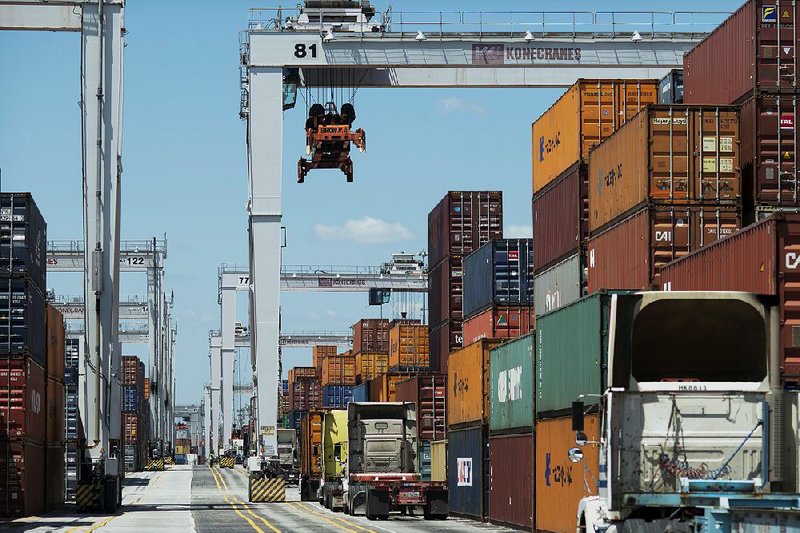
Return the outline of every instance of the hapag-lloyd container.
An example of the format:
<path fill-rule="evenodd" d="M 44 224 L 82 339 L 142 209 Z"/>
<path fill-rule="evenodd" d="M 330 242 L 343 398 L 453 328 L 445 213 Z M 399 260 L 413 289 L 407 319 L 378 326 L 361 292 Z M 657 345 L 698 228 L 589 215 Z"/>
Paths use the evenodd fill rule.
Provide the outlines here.
<path fill-rule="evenodd" d="M 594 149 L 589 164 L 589 232 L 593 233 L 648 202 L 660 204 L 735 203 L 741 199 L 741 180 L 739 134 L 739 113 L 736 107 L 694 106 L 674 105 L 670 106 L 650 106 L 629 121 L 612 136 Z"/>
<path fill-rule="evenodd" d="M 800 290 L 800 214 L 776 214 L 772 217 L 743 229 L 739 232 L 692 254 L 665 266 L 661 269 L 660 286 L 668 290 L 718 290 L 741 291 L 778 296 L 780 308 L 780 329 L 781 370 L 783 383 L 796 388 L 800 383 Z"/>
<path fill-rule="evenodd" d="M 36 515 L 44 511 L 46 498 L 45 486 L 46 478 L 46 465 L 45 450 L 42 444 L 28 439 L 13 439 L 11 440 L 0 440 L 0 516 L 29 516 Z"/>
<path fill-rule="evenodd" d="M 447 476 L 450 512 L 454 514 L 468 516 L 480 519 L 487 515 L 489 511 L 488 471 L 489 467 L 488 431 L 481 425 L 470 428 L 455 430 L 451 429 L 448 434 L 447 449 Z"/>
<path fill-rule="evenodd" d="M 0 198 L 0 273 L 9 274 L 25 274 L 30 277 L 40 290 L 44 291 L 46 287 L 46 223 L 30 193 L 1 193 Z"/>
<path fill-rule="evenodd" d="M 529 305 L 533 298 L 533 248 L 532 239 L 498 239 L 485 244 L 463 260 L 463 317 L 469 318 L 494 305 L 501 306 L 518 306 Z"/>
<path fill-rule="evenodd" d="M 421 374 L 396 384 L 396 395 L 395 400 L 399 402 L 410 402 L 416 404 L 418 434 L 421 441 L 431 441 L 445 438 L 447 426 L 447 375 L 439 373 L 431 373 L 429 374 Z"/>
<path fill-rule="evenodd" d="M 518 435 L 496 436 L 489 437 L 489 518 L 492 523 L 514 526 L 529 530 L 533 529 L 534 513 L 534 445 L 532 433 Z"/>
<path fill-rule="evenodd" d="M 753 91 L 797 91 L 797 66 L 795 53 L 800 46 L 800 34 L 797 27 L 798 7 L 794 2 L 769 0 L 749 0 L 700 43 L 684 56 L 685 84 L 685 103 L 722 104 L 738 103 L 743 96 Z"/>
<path fill-rule="evenodd" d="M 398 323 L 389 330 L 389 367 L 394 370 L 405 371 L 412 371 L 429 370 L 430 364 L 429 329 L 427 325 L 411 323 Z"/>
<path fill-rule="evenodd" d="M 447 403 L 448 413 L 447 417 L 450 427 L 468 424 L 484 423 L 488 421 L 489 413 L 489 350 L 500 344 L 501 340 L 483 339 L 450 354 L 448 365 L 448 394 Z"/>
<path fill-rule="evenodd" d="M 442 372 L 447 372 L 449 354 L 463 346 L 463 322 L 459 320 L 449 320 L 436 327 L 431 327 L 430 335 L 431 363 L 431 370 L 436 370 Z"/>
<path fill-rule="evenodd" d="M 44 295 L 30 278 L 7 278 L 0 279 L 0 355 L 11 355 L 27 354 L 43 367 L 46 365 L 46 312 Z"/>
<path fill-rule="evenodd" d="M 741 226 L 741 207 L 660 206 L 655 208 L 647 207 L 601 232 L 590 237 L 587 248 L 588 292 L 592 293 L 602 289 L 649 289 L 652 284 L 657 282 L 657 275 L 660 268 L 671 261 L 684 256 L 738 230 Z"/>
<path fill-rule="evenodd" d="M 356 384 L 356 364 L 355 357 L 349 352 L 333 356 L 327 356 L 322 359 L 322 367 L 321 382 L 323 386 L 330 385 L 349 385 L 351 386 Z"/>
<path fill-rule="evenodd" d="M 535 194 L 532 203 L 534 273 L 537 275 L 565 258 L 578 252 L 585 243 L 588 236 L 588 166 L 584 163 L 578 163 L 553 180 Z"/>
<path fill-rule="evenodd" d="M 463 324 L 463 336 L 465 344 L 470 344 L 484 338 L 506 339 L 519 337 L 533 330 L 535 322 L 534 309 L 530 304 L 525 306 L 493 306 L 465 320 Z"/>
<path fill-rule="evenodd" d="M 59 381 L 63 381 L 65 374 L 65 338 L 64 321 L 62 313 L 52 306 L 47 303 L 46 307 L 47 363 L 46 368 L 48 379 L 55 379 Z"/>
<path fill-rule="evenodd" d="M 586 285 L 584 272 L 585 260 L 583 253 L 577 253 L 572 256 L 540 273 L 534 279 L 534 311 L 536 316 L 548 313 L 577 300 L 584 295 Z"/>
<path fill-rule="evenodd" d="M 490 384 L 489 428 L 492 433 L 513 431 L 523 433 L 532 431 L 534 406 L 534 335 L 530 334 L 496 347 L 490 351 Z"/>
<path fill-rule="evenodd" d="M 596 80 L 580 79 L 561 96 L 532 126 L 532 188 L 534 194 L 580 160 L 587 157 L 590 151 L 603 140 L 611 136 L 615 131 L 647 105 L 656 103 L 658 96 L 658 80 Z"/>
<path fill-rule="evenodd" d="M 543 532 L 559 533 L 575 531 L 578 506 L 581 499 L 587 494 L 598 495 L 599 463 L 599 447 L 591 446 L 583 446 L 584 459 L 579 463 L 572 463 L 568 458 L 568 449 L 575 447 L 575 433 L 572 429 L 572 417 L 566 417 L 557 419 L 537 421 L 536 427 L 535 508 L 536 531 Z M 590 441 L 599 441 L 599 415 L 586 415 L 584 421 L 585 433 Z"/>
<path fill-rule="evenodd" d="M 352 325 L 353 335 L 353 354 L 364 353 L 388 353 L 389 347 L 388 343 L 389 319 L 363 319 Z"/>
<path fill-rule="evenodd" d="M 464 257 L 488 241 L 503 238 L 502 191 L 450 191 L 445 196 L 428 215 L 428 261 L 431 270 L 449 255 L 456 254 Z"/>
<path fill-rule="evenodd" d="M 355 357 L 356 381 L 365 382 L 378 376 L 388 371 L 389 365 L 389 355 L 385 353 L 358 353 Z"/>
<path fill-rule="evenodd" d="M 28 357 L 14 358 L 0 358 L 0 440 L 10 438 L 14 439 L 25 438 L 31 441 L 44 442 L 47 435 L 46 377 L 43 368 L 36 362 Z"/>

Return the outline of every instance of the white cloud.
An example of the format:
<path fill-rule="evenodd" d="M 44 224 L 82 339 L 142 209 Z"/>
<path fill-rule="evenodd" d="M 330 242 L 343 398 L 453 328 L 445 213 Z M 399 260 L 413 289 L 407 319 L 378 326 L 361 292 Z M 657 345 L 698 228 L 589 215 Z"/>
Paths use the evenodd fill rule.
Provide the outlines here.
<path fill-rule="evenodd" d="M 504 230 L 504 238 L 532 238 L 532 225 L 509 225 Z"/>
<path fill-rule="evenodd" d="M 365 215 L 362 219 L 349 219 L 341 226 L 332 226 L 317 224 L 313 228 L 316 236 L 321 239 L 328 240 L 348 240 L 363 244 L 385 244 L 408 240 L 415 238 L 408 228 L 399 223 L 392 223 Z"/>
<path fill-rule="evenodd" d="M 437 109 L 441 112 L 446 113 L 463 111 L 475 114 L 484 114 L 485 110 L 482 106 L 475 102 L 456 97 L 451 97 L 449 98 L 439 99 L 437 102 Z"/>

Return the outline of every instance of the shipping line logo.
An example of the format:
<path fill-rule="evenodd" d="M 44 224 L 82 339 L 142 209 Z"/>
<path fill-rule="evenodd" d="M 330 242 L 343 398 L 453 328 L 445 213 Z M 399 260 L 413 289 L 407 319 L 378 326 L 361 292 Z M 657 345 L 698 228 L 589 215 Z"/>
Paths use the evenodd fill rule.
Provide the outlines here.
<path fill-rule="evenodd" d="M 558 131 L 553 138 L 547 139 L 543 136 L 540 137 L 539 142 L 539 161 L 542 162 L 545 160 L 545 156 L 555 151 L 561 144 L 560 139 L 560 131 Z"/>
<path fill-rule="evenodd" d="M 525 61 L 533 63 L 538 62 L 581 62 L 582 49 L 578 47 L 550 47 L 507 45 L 503 43 L 474 43 L 472 47 L 472 65 L 501 65 L 507 62 L 514 63 Z"/>
<path fill-rule="evenodd" d="M 320 277 L 318 280 L 318 287 L 324 288 L 347 287 L 361 287 L 366 286 L 367 282 L 366 279 L 347 279 L 324 277 L 326 278 Z"/>

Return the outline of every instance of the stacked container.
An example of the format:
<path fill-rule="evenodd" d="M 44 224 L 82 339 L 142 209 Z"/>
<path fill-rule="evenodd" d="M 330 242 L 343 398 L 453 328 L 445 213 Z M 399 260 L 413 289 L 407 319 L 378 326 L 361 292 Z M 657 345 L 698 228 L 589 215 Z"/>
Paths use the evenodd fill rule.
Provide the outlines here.
<path fill-rule="evenodd" d="M 355 358 L 356 383 L 362 383 L 374 378 L 388 370 L 389 344 L 389 319 L 361 319 L 352 326 L 353 334 L 353 347 L 352 352 Z"/>
<path fill-rule="evenodd" d="M 48 511 L 61 507 L 65 501 L 65 405 L 65 388 L 64 384 L 65 370 L 65 349 L 66 345 L 64 321 L 63 314 L 49 304 L 46 313 L 47 353 L 47 410 L 46 491 L 45 507 Z"/>
<path fill-rule="evenodd" d="M 78 442 L 84 435 L 79 434 L 78 387 L 78 373 L 83 345 L 79 338 L 67 338 L 65 342 L 65 367 L 64 378 L 65 400 L 65 431 L 66 495 L 66 499 L 74 499 L 75 491 L 77 486 L 79 453 Z"/>
<path fill-rule="evenodd" d="M 431 480 L 431 463 L 432 443 L 446 438 L 447 424 L 446 420 L 447 410 L 446 402 L 447 398 L 447 376 L 439 373 L 429 373 L 419 375 L 398 383 L 395 387 L 396 395 L 395 400 L 399 402 L 407 402 L 415 404 L 417 416 L 417 424 L 419 448 L 417 452 L 420 459 L 419 464 L 420 472 L 424 480 Z"/>
<path fill-rule="evenodd" d="M 463 346 L 463 259 L 486 243 L 503 237 L 502 192 L 450 191 L 430 213 L 428 219 L 429 284 L 430 328 L 430 360 L 432 369 L 447 372 L 447 358 L 450 352 Z"/>
<path fill-rule="evenodd" d="M 463 335 L 464 345 L 468 345 L 482 338 L 516 338 L 530 332 L 534 326 L 533 291 L 533 247 L 531 239 L 498 239 L 485 244 L 464 260 Z"/>
<path fill-rule="evenodd" d="M 146 467 L 148 434 L 146 430 L 146 420 L 150 409 L 145 409 L 144 395 L 145 387 L 145 372 L 144 363 L 136 356 L 122 356 L 122 426 L 123 432 L 125 467 L 125 471 L 139 471 Z"/>
<path fill-rule="evenodd" d="M 303 413 L 310 410 L 319 409 L 322 404 L 322 390 L 320 378 L 318 376 L 316 367 L 296 367 L 289 370 L 288 375 L 288 402 L 290 411 L 289 415 L 290 427 L 294 429 L 299 429 L 300 421 Z"/>
<path fill-rule="evenodd" d="M 396 372 L 406 372 L 413 373 L 430 371 L 429 327 L 416 321 L 400 320 L 391 322 L 389 333 L 389 370 Z"/>
<path fill-rule="evenodd" d="M 45 290 L 45 259 L 46 225 L 31 195 L 26 193 L 0 194 L 0 516 L 21 516 L 42 513 L 47 505 L 46 481 L 51 477 L 47 472 L 48 434 L 55 438 L 52 416 L 48 416 L 47 375 L 47 346 Z"/>
<path fill-rule="evenodd" d="M 322 358 L 329 356 L 335 356 L 337 353 L 337 346 L 333 345 L 316 345 L 312 347 L 312 362 L 313 366 L 317 368 L 318 373 L 321 377 L 322 371 Z"/>
<path fill-rule="evenodd" d="M 356 382 L 356 359 L 351 350 L 347 352 L 331 356 L 326 356 L 321 359 L 322 371 L 321 375 L 322 395 L 322 406 L 326 408 L 333 408 L 340 409 L 345 408 L 352 398 L 352 389 Z"/>

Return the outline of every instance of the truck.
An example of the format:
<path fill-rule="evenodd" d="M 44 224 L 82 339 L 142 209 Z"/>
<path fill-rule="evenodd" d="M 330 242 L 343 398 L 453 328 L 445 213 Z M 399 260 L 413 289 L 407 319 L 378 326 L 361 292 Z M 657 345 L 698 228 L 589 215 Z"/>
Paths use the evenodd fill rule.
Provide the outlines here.
<path fill-rule="evenodd" d="M 321 474 L 321 481 L 318 495 L 320 503 L 326 508 L 335 511 L 344 509 L 344 480 L 346 469 L 348 442 L 348 412 L 344 410 L 326 410 L 322 419 L 322 433 Z"/>
<path fill-rule="evenodd" d="M 325 411 L 317 410 L 312 410 L 302 415 L 300 427 L 300 495 L 301 501 L 311 501 L 316 500 L 321 478 L 322 430 L 322 422 Z"/>
<path fill-rule="evenodd" d="M 297 449 L 297 438 L 296 431 L 292 429 L 279 428 L 277 431 L 277 442 L 279 463 L 280 471 L 287 483 L 292 484 L 297 484 L 299 480 L 299 465 Z"/>
<path fill-rule="evenodd" d="M 602 394 L 581 394 L 572 405 L 572 428 L 575 432 L 575 446 L 567 451 L 569 462 L 584 463 L 584 487 L 590 471 L 599 472 L 596 494 L 585 495 L 577 505 L 576 532 L 613 533 L 636 531 L 659 533 L 735 532 L 749 517 L 793 514 L 793 525 L 799 525 L 800 497 L 797 493 L 797 434 L 798 392 L 781 390 L 778 343 L 780 312 L 775 303 L 766 297 L 736 292 L 643 292 L 611 295 L 605 337 L 607 344 L 606 377 Z M 584 431 L 584 416 L 590 409 L 600 413 L 599 438 L 593 442 Z M 586 465 L 589 456 L 598 457 L 598 464 Z M 598 453 L 584 453 L 594 446 Z"/>
<path fill-rule="evenodd" d="M 410 515 L 420 511 L 426 519 L 446 518 L 449 512 L 447 482 L 437 481 L 422 481 L 418 466 L 418 441 L 416 411 L 414 403 L 398 402 L 352 402 L 348 405 L 347 418 L 348 447 L 345 474 L 343 481 L 344 512 L 352 515 L 363 514 L 370 520 L 387 519 L 394 510 Z"/>

